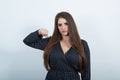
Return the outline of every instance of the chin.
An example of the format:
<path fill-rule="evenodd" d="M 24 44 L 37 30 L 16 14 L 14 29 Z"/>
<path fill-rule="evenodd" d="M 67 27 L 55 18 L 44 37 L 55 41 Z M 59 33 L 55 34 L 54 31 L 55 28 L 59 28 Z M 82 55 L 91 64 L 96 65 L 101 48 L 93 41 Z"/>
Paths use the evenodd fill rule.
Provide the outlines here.
<path fill-rule="evenodd" d="M 61 34 L 64 36 L 69 36 L 69 34 L 67 33 L 65 34 Z"/>

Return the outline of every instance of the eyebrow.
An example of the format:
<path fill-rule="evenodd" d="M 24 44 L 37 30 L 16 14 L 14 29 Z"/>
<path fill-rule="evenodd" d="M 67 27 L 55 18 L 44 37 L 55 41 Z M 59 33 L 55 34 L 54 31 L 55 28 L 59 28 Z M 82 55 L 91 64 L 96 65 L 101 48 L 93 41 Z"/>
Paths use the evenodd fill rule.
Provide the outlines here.
<path fill-rule="evenodd" d="M 69 24 L 66 22 L 64 23 L 62 24 Z M 57 24 L 61 24 L 63 23 L 59 23 Z"/>
<path fill-rule="evenodd" d="M 62 26 L 62 23 L 59 23 L 58 22 L 58 26 L 61 26 L 61 24 Z M 67 25 L 69 24 L 66 22 L 64 23 L 63 24 L 64 24 Z"/>

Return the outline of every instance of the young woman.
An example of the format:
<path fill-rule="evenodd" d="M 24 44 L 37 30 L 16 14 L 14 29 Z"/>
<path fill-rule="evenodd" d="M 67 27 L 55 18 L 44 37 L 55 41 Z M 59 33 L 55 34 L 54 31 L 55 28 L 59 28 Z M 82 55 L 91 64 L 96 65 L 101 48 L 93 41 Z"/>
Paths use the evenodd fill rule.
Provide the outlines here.
<path fill-rule="evenodd" d="M 44 62 L 45 68 L 46 68 L 48 72 L 45 80 L 81 80 L 82 77 L 82 80 L 90 80 L 90 53 L 88 45 L 86 41 L 80 38 L 79 34 L 77 30 L 76 25 L 71 15 L 67 12 L 61 12 L 56 15 L 55 20 L 54 31 L 52 36 L 48 37 L 48 31 L 45 29 L 39 29 L 34 32 L 30 33 L 23 41 L 25 44 L 29 46 L 37 49 L 44 50 Z M 80 77 L 78 73 L 81 73 L 81 79 Z M 43 36 L 47 36 L 46 38 L 42 38 Z"/>

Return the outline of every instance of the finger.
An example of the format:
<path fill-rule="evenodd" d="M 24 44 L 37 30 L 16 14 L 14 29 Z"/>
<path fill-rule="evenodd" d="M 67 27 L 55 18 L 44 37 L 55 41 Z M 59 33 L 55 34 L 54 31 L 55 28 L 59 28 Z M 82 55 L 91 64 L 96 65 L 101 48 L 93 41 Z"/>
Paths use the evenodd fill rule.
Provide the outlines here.
<path fill-rule="evenodd" d="M 48 34 L 45 36 L 48 37 Z"/>
<path fill-rule="evenodd" d="M 49 34 L 43 34 L 43 36 L 47 36 Z"/>

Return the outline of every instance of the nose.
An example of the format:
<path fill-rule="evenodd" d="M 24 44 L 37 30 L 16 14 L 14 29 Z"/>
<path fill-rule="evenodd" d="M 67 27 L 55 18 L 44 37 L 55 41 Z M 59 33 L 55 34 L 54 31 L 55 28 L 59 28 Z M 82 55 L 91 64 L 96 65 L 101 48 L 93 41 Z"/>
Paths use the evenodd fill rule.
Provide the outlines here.
<path fill-rule="evenodd" d="M 63 27 L 60 29 L 64 30 L 65 28 L 65 26 L 61 26 Z"/>
<path fill-rule="evenodd" d="M 65 25 L 63 23 L 62 25 L 62 29 L 65 29 Z"/>

